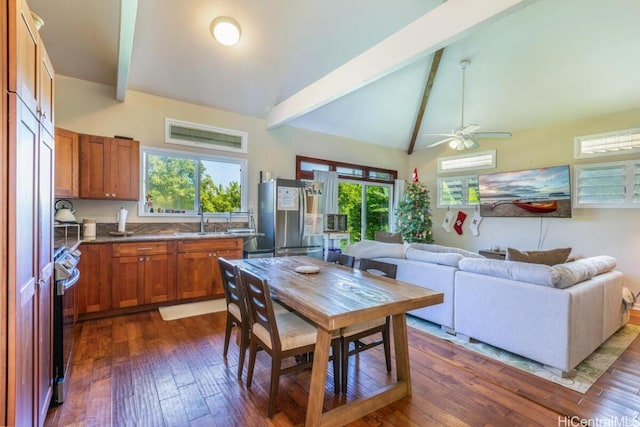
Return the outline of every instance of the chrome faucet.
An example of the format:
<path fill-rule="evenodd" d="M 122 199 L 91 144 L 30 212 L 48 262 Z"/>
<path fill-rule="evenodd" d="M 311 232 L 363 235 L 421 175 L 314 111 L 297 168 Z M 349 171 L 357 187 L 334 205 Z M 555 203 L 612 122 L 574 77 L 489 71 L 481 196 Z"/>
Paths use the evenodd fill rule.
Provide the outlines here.
<path fill-rule="evenodd" d="M 200 233 L 203 234 L 205 233 L 204 213 L 204 212 L 202 203 L 199 204 L 198 215 L 200 215 Z"/>

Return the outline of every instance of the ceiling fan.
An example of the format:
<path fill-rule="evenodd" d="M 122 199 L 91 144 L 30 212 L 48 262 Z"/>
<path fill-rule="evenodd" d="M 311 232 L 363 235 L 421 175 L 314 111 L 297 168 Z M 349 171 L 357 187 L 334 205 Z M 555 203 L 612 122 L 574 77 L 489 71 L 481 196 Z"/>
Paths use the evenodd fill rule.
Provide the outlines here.
<path fill-rule="evenodd" d="M 429 148 L 434 147 L 447 142 L 451 148 L 461 151 L 467 149 L 473 149 L 478 147 L 479 145 L 475 139 L 480 138 L 508 138 L 513 135 L 509 132 L 476 132 L 481 126 L 474 124 L 464 125 L 464 108 L 465 76 L 465 70 L 470 63 L 468 59 L 462 59 L 459 64 L 462 71 L 462 98 L 461 119 L 460 126 L 454 129 L 448 134 L 424 134 L 432 136 L 444 136 L 445 138 L 426 147 Z"/>

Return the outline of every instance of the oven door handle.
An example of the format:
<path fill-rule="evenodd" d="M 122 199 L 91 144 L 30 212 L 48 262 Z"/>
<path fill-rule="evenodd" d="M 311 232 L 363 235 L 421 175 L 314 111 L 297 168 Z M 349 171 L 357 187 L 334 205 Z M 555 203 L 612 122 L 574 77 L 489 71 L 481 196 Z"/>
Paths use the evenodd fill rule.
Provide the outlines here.
<path fill-rule="evenodd" d="M 72 274 L 68 279 L 61 281 L 57 282 L 56 291 L 57 296 L 63 296 L 66 291 L 77 283 L 80 277 L 80 270 L 76 268 L 73 270 Z"/>

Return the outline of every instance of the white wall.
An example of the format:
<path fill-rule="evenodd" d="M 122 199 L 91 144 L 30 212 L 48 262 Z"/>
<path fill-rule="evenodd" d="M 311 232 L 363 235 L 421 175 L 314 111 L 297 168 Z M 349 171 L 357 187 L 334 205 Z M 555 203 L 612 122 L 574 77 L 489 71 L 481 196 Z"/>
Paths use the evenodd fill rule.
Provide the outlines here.
<path fill-rule="evenodd" d="M 246 158 L 249 166 L 249 209 L 257 206 L 257 186 L 260 171 L 270 171 L 273 177 L 295 178 L 295 156 L 300 155 L 398 170 L 400 176 L 406 175 L 407 157 L 405 152 L 343 138 L 286 126 L 270 131 L 265 130 L 265 120 L 191 104 L 134 91 L 127 91 L 124 103 L 115 100 L 115 88 L 63 76 L 56 76 L 56 94 L 55 115 L 56 126 L 82 133 L 106 136 L 120 135 L 133 137 L 143 145 Z M 249 146 L 247 156 L 164 144 L 164 121 L 165 117 L 249 132 Z M 129 209 L 129 222 L 158 222 L 187 221 L 181 218 L 161 217 L 137 217 L 137 202 L 73 200 L 77 219 L 92 218 L 100 222 L 115 222 L 116 211 L 122 206 Z"/>
<path fill-rule="evenodd" d="M 448 156 L 460 154 L 444 145 L 433 149 L 420 151 L 409 158 L 409 168 L 417 167 L 421 179 L 432 191 L 432 204 L 435 242 L 439 244 L 455 246 L 475 251 L 496 245 L 526 250 L 547 249 L 558 247 L 572 247 L 572 256 L 581 257 L 600 255 L 610 255 L 618 260 L 618 269 L 625 274 L 625 284 L 636 293 L 640 292 L 640 211 L 636 209 L 573 209 L 571 219 L 547 218 L 484 218 L 480 224 L 478 237 L 474 236 L 468 228 L 474 209 L 462 209 L 468 215 L 464 227 L 463 235 L 459 235 L 452 229 L 451 233 L 446 233 L 441 226 L 446 209 L 436 209 L 437 156 Z M 497 169 L 447 174 L 443 176 L 467 175 L 552 166 L 627 160 L 635 156 L 611 156 L 587 160 L 573 160 L 573 139 L 577 136 L 637 127 L 640 108 L 605 116 L 547 126 L 543 128 L 514 132 L 513 137 L 507 140 L 480 140 L 480 150 L 497 149 Z M 455 217 L 457 209 L 452 209 Z M 573 166 L 571 173 L 573 180 Z"/>

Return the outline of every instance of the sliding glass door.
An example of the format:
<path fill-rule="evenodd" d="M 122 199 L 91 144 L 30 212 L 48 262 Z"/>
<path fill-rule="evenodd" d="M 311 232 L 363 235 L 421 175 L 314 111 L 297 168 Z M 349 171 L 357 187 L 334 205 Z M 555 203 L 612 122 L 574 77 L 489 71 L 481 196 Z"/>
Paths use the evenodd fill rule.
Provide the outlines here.
<path fill-rule="evenodd" d="M 388 184 L 378 184 L 358 181 L 340 180 L 338 186 L 338 199 L 339 213 L 348 215 L 348 230 L 351 234 L 351 243 L 364 239 L 373 240 L 375 231 L 388 231 L 390 226 L 390 217 L 392 186 Z"/>

